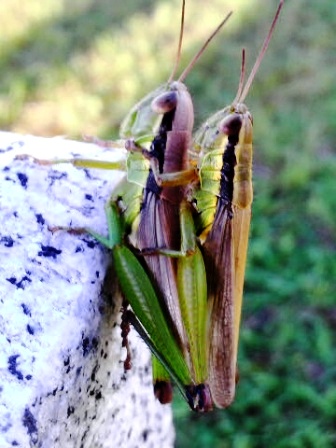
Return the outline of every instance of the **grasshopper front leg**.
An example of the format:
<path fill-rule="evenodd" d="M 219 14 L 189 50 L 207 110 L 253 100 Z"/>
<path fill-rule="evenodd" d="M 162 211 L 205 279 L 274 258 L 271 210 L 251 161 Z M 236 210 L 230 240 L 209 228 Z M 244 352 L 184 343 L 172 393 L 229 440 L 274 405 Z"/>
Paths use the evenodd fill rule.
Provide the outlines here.
<path fill-rule="evenodd" d="M 17 156 L 16 155 L 16 160 L 26 160 L 30 159 L 35 163 L 39 165 L 47 166 L 59 164 L 69 163 L 78 168 L 92 168 L 110 170 L 119 170 L 124 171 L 126 167 L 126 164 L 124 160 L 114 162 L 91 159 L 78 158 L 58 159 L 50 160 L 46 159 L 42 159 L 36 158 L 26 154 L 22 154 Z"/>

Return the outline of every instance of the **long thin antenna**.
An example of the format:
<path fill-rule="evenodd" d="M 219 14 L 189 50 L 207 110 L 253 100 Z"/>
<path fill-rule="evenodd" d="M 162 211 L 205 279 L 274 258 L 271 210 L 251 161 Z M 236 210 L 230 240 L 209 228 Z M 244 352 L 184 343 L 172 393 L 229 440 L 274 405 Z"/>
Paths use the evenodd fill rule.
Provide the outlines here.
<path fill-rule="evenodd" d="M 257 58 L 246 83 L 241 96 L 237 98 L 237 101 L 242 102 L 244 101 L 248 93 L 254 78 L 260 66 L 262 60 L 265 54 L 272 36 L 273 32 L 281 10 L 285 0 L 280 0 L 275 16 L 273 20 L 269 31 Z"/>
<path fill-rule="evenodd" d="M 233 104 L 236 104 L 241 96 L 242 91 L 244 86 L 245 70 L 246 67 L 245 62 L 245 50 L 243 47 L 242 52 L 241 70 L 240 77 L 237 92 L 235 99 L 234 98 Z"/>
<path fill-rule="evenodd" d="M 224 25 L 228 20 L 232 14 L 232 10 L 218 26 L 206 41 L 201 48 L 193 58 L 189 64 L 180 76 L 178 80 L 179 82 L 183 82 L 184 80 L 191 70 L 210 42 Z"/>
<path fill-rule="evenodd" d="M 183 35 L 184 27 L 185 7 L 185 0 L 183 0 L 182 5 L 181 20 L 180 31 L 178 47 L 177 54 L 174 67 L 168 80 L 168 84 L 172 81 L 174 77 L 180 61 L 181 55 L 181 51 Z"/>

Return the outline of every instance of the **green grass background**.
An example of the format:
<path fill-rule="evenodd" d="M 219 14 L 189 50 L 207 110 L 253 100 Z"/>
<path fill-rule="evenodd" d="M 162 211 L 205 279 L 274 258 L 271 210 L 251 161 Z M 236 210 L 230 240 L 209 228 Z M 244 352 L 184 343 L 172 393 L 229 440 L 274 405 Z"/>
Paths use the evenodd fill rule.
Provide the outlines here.
<path fill-rule="evenodd" d="M 178 447 L 251 448 L 269 447 L 284 448 L 315 447 L 324 448 L 336 446 L 336 336 L 336 270 L 335 247 L 336 215 L 336 157 L 335 152 L 336 122 L 336 1 L 287 0 L 269 49 L 246 102 L 254 115 L 254 185 L 255 195 L 246 280 L 239 357 L 240 378 L 235 403 L 228 409 L 201 416 L 191 413 L 177 396 L 174 407 Z M 2 22 L 0 42 L 0 125 L 2 129 L 47 136 L 62 135 L 77 139 L 84 133 L 112 138 L 117 136 L 119 123 L 133 104 L 168 78 L 175 57 L 180 11 L 180 0 L 73 0 L 26 0 L 2 0 L 0 6 Z M 229 23 L 205 53 L 186 81 L 195 103 L 196 123 L 200 123 L 211 113 L 232 101 L 237 88 L 242 47 L 246 48 L 248 68 L 252 65 L 275 11 L 277 0 L 187 0 L 185 36 L 181 66 L 185 65 L 220 19 L 232 8 L 235 12 Z"/>

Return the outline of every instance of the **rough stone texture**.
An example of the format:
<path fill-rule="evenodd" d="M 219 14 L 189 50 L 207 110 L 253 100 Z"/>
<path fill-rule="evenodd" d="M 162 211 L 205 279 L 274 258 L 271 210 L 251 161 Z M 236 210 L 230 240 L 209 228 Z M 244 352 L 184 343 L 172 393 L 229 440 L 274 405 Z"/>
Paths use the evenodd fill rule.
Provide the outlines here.
<path fill-rule="evenodd" d="M 62 231 L 52 234 L 47 227 L 55 225 L 89 227 L 106 234 L 106 223 L 103 207 L 113 186 L 122 174 L 99 170 L 81 170 L 68 165 L 38 166 L 29 161 L 13 161 L 16 154 L 28 153 L 43 158 L 68 157 L 73 154 L 111 160 L 111 151 L 103 150 L 92 145 L 59 139 L 47 139 L 0 133 L 0 203 L 1 217 L 0 240 L 0 310 L 0 447 L 86 448 L 101 447 L 173 447 L 174 432 L 170 407 L 163 407 L 153 398 L 148 350 L 132 329 L 130 337 L 133 359 L 133 369 L 124 375 L 123 362 L 125 350 L 121 348 L 120 324 L 120 296 L 113 290 L 114 278 L 106 275 L 109 259 L 108 252 L 87 235 L 75 236 Z"/>

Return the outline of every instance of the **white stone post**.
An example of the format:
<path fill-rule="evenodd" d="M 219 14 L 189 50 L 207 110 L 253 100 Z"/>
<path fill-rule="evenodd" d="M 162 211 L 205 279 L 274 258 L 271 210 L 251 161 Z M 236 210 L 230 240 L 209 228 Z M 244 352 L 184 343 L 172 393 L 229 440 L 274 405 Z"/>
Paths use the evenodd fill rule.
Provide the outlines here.
<path fill-rule="evenodd" d="M 113 157 L 111 150 L 102 149 L 93 145 L 56 138 L 51 139 L 22 136 L 8 133 L 0 133 L 0 311 L 0 447 L 78 448 L 141 447 L 169 448 L 173 446 L 174 432 L 170 407 L 161 405 L 153 398 L 149 352 L 132 328 L 130 335 L 133 369 L 124 374 L 125 349 L 121 348 L 120 321 L 120 298 L 114 289 L 115 278 L 106 278 L 110 257 L 108 251 L 87 235 L 74 236 L 62 231 L 51 234 L 47 226 L 91 227 L 102 234 L 107 233 L 104 206 L 113 187 L 123 174 L 110 171 L 77 169 L 70 165 L 39 166 L 29 161 L 13 160 L 16 155 L 26 153 L 45 159 L 71 157 L 75 155 L 105 159 Z"/>

